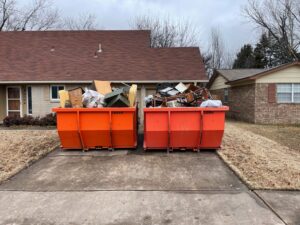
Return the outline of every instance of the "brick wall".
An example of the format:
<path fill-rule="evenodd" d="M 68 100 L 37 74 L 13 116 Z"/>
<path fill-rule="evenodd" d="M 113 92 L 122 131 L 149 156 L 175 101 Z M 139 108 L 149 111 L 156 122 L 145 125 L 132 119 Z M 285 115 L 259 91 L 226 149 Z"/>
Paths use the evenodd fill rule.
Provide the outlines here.
<path fill-rule="evenodd" d="M 279 104 L 275 101 L 274 103 L 270 103 L 269 98 L 269 84 L 256 84 L 255 93 L 256 91 L 255 106 L 255 123 L 268 124 L 300 124 L 300 104 Z"/>
<path fill-rule="evenodd" d="M 244 121 L 249 122 L 254 122 L 255 118 L 254 116 L 255 108 L 255 85 L 253 84 L 249 84 L 251 85 L 247 85 L 235 87 L 231 87 L 229 90 L 229 99 L 230 113 L 230 117 L 235 119 Z"/>
<path fill-rule="evenodd" d="M 216 99 L 221 100 L 224 105 L 224 89 L 219 89 L 217 90 L 210 90 L 210 92 L 212 95 L 214 99 Z"/>
<path fill-rule="evenodd" d="M 212 94 L 215 95 L 219 96 L 222 101 L 224 105 L 228 105 L 230 107 L 230 111 L 227 113 L 227 117 L 231 118 L 248 122 L 254 122 L 255 120 L 255 113 L 254 115 L 255 110 L 254 105 L 255 107 L 255 86 L 254 84 L 251 84 L 247 85 L 229 88 L 228 104 L 224 102 L 224 89 L 214 90 L 211 91 Z"/>

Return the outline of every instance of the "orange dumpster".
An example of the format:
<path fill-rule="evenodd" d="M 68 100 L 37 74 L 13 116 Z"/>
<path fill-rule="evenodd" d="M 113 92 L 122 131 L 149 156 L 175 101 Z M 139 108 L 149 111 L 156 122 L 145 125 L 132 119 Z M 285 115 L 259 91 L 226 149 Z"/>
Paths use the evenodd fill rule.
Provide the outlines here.
<path fill-rule="evenodd" d="M 225 112 L 229 110 L 229 107 L 213 108 L 185 107 L 187 108 L 144 108 L 144 149 L 165 149 L 169 150 L 178 149 L 184 150 L 185 149 L 192 149 L 197 152 L 201 149 L 216 149 L 220 148 L 224 131 L 225 123 Z"/>
<path fill-rule="evenodd" d="M 109 148 L 107 149 L 124 148 L 136 148 L 137 144 L 137 108 L 133 107 L 128 108 L 53 108 L 52 111 L 56 112 L 57 120 L 57 128 L 61 143 L 61 147 L 64 149 L 84 149 L 82 150 Z"/>

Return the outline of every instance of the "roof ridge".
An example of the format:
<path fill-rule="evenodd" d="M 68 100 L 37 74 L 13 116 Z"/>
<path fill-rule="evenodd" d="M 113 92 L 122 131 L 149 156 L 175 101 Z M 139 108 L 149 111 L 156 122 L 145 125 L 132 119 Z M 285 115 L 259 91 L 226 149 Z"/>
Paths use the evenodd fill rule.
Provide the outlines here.
<path fill-rule="evenodd" d="M 2 31 L 0 34 L 3 33 L 56 33 L 61 32 L 78 33 L 82 33 L 87 32 L 85 33 L 94 32 L 146 32 L 151 32 L 151 30 L 140 30 L 136 29 L 132 30 L 124 30 L 118 29 L 120 30 L 55 30 L 37 31 L 31 31 L 33 30 L 27 31 Z"/>
<path fill-rule="evenodd" d="M 199 47 L 194 46 L 196 47 L 189 46 L 191 47 L 152 47 L 149 49 L 164 49 L 162 50 L 169 49 L 199 49 Z"/>
<path fill-rule="evenodd" d="M 235 70 L 264 70 L 269 68 L 237 68 L 235 69 L 216 69 L 219 70 L 232 70 L 230 71 Z"/>

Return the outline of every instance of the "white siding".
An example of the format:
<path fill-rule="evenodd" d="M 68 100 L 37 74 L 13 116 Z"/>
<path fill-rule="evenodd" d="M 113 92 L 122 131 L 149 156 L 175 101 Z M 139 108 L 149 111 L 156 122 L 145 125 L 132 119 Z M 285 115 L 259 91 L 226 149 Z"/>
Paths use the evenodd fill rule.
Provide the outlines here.
<path fill-rule="evenodd" d="M 230 87 L 231 86 L 224 84 L 228 81 L 222 76 L 218 75 L 216 79 L 214 80 L 212 86 L 211 84 L 210 90 L 215 90 L 222 89 Z"/>
<path fill-rule="evenodd" d="M 257 83 L 300 83 L 300 66 L 295 65 L 295 66 L 279 71 L 263 76 L 262 77 L 257 79 L 256 82 Z"/>
<path fill-rule="evenodd" d="M 50 99 L 50 85 L 32 85 L 32 115 L 35 116 L 43 116 L 46 114 L 50 113 L 54 107 L 58 107 L 60 106 L 59 102 L 52 102 Z M 69 90 L 73 88 L 79 87 L 80 85 L 65 85 L 66 89 Z M 84 86 L 81 86 L 82 87 L 84 88 Z"/>
<path fill-rule="evenodd" d="M 55 107 L 59 106 L 59 103 L 51 103 L 50 100 L 50 86 L 48 85 L 32 85 L 32 115 L 35 116 L 43 116 L 46 114 L 50 113 L 52 108 Z"/>
<path fill-rule="evenodd" d="M 2 121 L 6 115 L 6 86 L 2 85 L 4 86 L 0 86 L 0 121 L 2 124 Z"/>

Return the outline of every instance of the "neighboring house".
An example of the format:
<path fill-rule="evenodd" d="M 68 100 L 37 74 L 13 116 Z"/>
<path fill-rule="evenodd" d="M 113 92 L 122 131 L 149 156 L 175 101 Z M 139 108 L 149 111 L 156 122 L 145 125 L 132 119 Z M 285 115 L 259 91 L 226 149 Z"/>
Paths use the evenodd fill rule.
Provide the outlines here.
<path fill-rule="evenodd" d="M 138 94 L 137 98 L 140 103 L 139 107 L 141 111 L 144 106 L 144 97 L 149 94 L 155 92 L 156 84 L 166 82 L 176 83 L 181 82 L 188 83 L 192 82 L 202 86 L 208 82 L 199 49 L 195 47 L 179 48 L 150 48 L 150 31 L 48 31 L 42 32 L 37 31 L 33 32 L 0 32 L 0 120 L 9 115 L 16 115 L 21 116 L 25 115 L 42 116 L 51 112 L 51 108 L 59 106 L 58 90 L 89 86 L 93 80 L 105 80 L 112 81 L 117 86 L 123 83 L 129 84 L 134 83 L 138 84 Z"/>
<path fill-rule="evenodd" d="M 243 69 L 221 70 L 216 70 L 209 82 L 207 86 L 213 94 L 217 95 L 226 105 L 230 106 L 230 110 L 227 116 L 237 119 L 253 123 L 270 124 L 300 124 L 300 62 L 295 62 L 270 69 Z"/>

